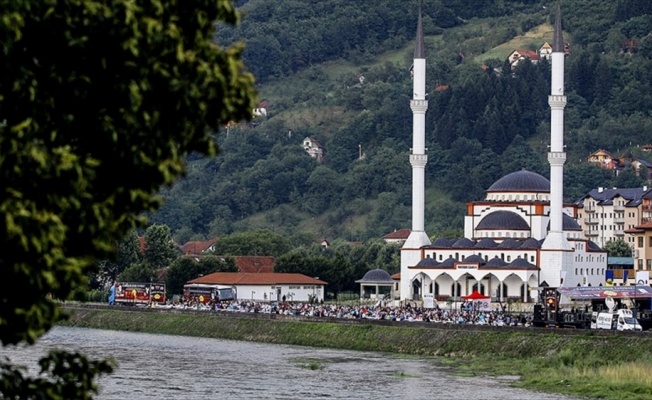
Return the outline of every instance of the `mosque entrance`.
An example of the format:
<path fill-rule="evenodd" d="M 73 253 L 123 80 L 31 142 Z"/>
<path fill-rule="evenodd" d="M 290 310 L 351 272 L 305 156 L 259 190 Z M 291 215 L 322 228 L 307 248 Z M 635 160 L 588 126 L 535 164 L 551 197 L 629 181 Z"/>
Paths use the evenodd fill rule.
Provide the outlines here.
<path fill-rule="evenodd" d="M 419 279 L 415 279 L 412 283 L 412 291 L 413 295 L 412 296 L 412 300 L 420 300 L 421 298 L 421 292 L 422 284 L 420 280 Z"/>

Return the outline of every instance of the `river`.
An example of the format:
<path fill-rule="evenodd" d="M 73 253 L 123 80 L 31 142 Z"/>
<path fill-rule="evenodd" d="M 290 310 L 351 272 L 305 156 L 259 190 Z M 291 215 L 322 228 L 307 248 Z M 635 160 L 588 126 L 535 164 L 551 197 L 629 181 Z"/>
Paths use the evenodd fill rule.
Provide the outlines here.
<path fill-rule="evenodd" d="M 56 327 L 31 347 L 11 347 L 0 349 L 0 356 L 8 356 L 12 362 L 27 366 L 33 372 L 36 368 L 36 361 L 52 348 L 61 348 L 71 351 L 82 351 L 93 359 L 112 357 L 119 363 L 115 373 L 99 378 L 101 391 L 97 399 L 115 400 L 166 399 L 390 399 L 412 399 L 455 398 L 467 400 L 574 400 L 568 396 L 537 393 L 510 387 L 509 382 L 514 377 L 457 377 L 435 359 L 371 352 L 363 352 L 188 337 L 66 327 Z"/>

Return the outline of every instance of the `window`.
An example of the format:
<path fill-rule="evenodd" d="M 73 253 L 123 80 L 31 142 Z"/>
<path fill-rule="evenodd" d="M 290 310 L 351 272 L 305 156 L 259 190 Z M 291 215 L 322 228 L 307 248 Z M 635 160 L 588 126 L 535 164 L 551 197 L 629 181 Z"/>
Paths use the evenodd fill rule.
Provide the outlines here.
<path fill-rule="evenodd" d="M 638 268 L 640 271 L 643 267 L 643 259 L 638 259 Z"/>
<path fill-rule="evenodd" d="M 643 247 L 643 239 L 645 239 L 641 236 L 642 237 L 638 237 L 638 247 Z"/>
<path fill-rule="evenodd" d="M 652 236 L 649 236 L 648 239 L 648 247 L 652 247 Z"/>

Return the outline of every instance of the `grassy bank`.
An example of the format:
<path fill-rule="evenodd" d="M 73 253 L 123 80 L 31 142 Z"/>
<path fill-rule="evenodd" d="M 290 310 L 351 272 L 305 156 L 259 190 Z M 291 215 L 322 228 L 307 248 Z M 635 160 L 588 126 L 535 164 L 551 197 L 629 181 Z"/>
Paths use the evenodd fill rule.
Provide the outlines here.
<path fill-rule="evenodd" d="M 268 315 L 219 314 L 139 311 L 128 311 L 113 309 L 69 308 L 70 318 L 64 325 L 95 328 L 287 344 L 444 357 L 461 373 L 479 373 L 522 376 L 514 385 L 549 392 L 554 392 L 599 399 L 630 400 L 652 399 L 652 378 L 649 372 L 652 365 L 652 334 L 618 334 L 607 332 L 494 328 L 464 327 L 459 326 L 410 323 L 390 324 L 325 321 L 305 321 L 294 318 L 272 318 Z"/>

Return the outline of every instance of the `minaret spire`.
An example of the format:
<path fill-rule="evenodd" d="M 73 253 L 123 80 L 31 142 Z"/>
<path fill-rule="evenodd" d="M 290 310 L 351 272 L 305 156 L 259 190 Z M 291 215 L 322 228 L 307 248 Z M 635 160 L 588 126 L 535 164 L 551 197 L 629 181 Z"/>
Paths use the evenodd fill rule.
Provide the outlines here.
<path fill-rule="evenodd" d="M 550 229 L 542 245 L 541 279 L 546 281 L 550 286 L 559 286 L 561 279 L 560 275 L 572 262 L 571 247 L 563 231 L 563 174 L 566 157 L 563 134 L 564 134 L 564 110 L 567 100 L 564 94 L 564 70 L 565 56 L 562 32 L 560 7 L 559 3 L 556 11 L 551 70 L 552 70 L 551 91 L 548 101 L 551 111 L 551 135 L 550 150 L 548 154 L 548 159 L 550 166 Z"/>
<path fill-rule="evenodd" d="M 426 98 L 426 68 L 425 49 L 421 13 L 420 7 L 417 25 L 416 40 L 413 63 L 413 98 L 409 103 L 413 114 L 413 140 L 411 152 L 409 159 L 412 167 L 412 227 L 410 235 L 404 244 L 402 248 L 418 248 L 430 244 L 430 240 L 424 229 L 425 191 L 425 167 L 427 163 L 427 158 L 425 146 L 425 116 L 428 106 Z"/>
<path fill-rule="evenodd" d="M 553 52 L 564 52 L 564 46 L 562 29 L 561 20 L 561 15 L 560 6 L 557 2 L 557 9 L 555 18 L 554 35 L 552 49 Z"/>
<path fill-rule="evenodd" d="M 416 37 L 416 44 L 414 54 L 414 59 L 425 59 L 425 49 L 423 32 L 422 25 L 422 21 L 421 6 L 419 10 L 417 30 Z"/>

